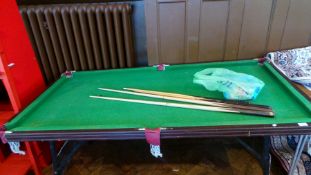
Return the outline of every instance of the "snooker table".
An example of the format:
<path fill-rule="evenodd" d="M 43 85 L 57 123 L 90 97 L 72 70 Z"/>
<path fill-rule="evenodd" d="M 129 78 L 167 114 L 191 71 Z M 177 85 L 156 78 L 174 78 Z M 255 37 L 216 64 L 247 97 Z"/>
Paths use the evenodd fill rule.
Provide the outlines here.
<path fill-rule="evenodd" d="M 227 137 L 244 137 L 263 136 L 266 149 L 264 153 L 269 155 L 269 135 L 285 135 L 289 134 L 304 135 L 311 133 L 311 103 L 267 61 L 261 62 L 257 59 L 252 60 L 174 65 L 166 67 L 164 71 L 159 71 L 154 67 L 148 67 L 93 71 L 75 72 L 68 76 L 63 76 L 23 111 L 5 125 L 4 139 L 9 142 L 32 141 L 50 141 L 55 174 L 61 174 L 63 170 L 55 171 L 60 166 L 64 168 L 64 164 L 56 166 L 58 159 L 55 155 L 55 141 L 115 140 L 136 139 L 145 139 L 145 128 L 152 129 L 161 128 L 160 139 L 175 138 Z M 90 98 L 89 95 L 100 95 L 113 97 L 160 101 L 168 101 L 161 99 L 152 99 L 145 97 L 101 91 L 97 89 L 101 87 L 115 89 L 132 88 L 179 93 L 196 96 L 223 99 L 222 93 L 214 91 L 208 91 L 202 86 L 193 83 L 193 75 L 200 70 L 212 67 L 227 68 L 234 71 L 250 74 L 262 80 L 265 85 L 258 97 L 251 103 L 271 106 L 276 114 L 273 118 L 258 116 L 237 114 L 159 106 L 116 101 L 109 101 Z M 269 159 L 266 154 L 261 162 L 263 166 L 267 166 Z M 269 174 L 269 168 L 264 168 L 264 174 Z"/>

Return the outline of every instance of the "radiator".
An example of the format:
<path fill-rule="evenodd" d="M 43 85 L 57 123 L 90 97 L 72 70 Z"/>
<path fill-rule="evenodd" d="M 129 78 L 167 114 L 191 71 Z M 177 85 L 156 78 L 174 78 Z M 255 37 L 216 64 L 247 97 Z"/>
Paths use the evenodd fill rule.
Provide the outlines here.
<path fill-rule="evenodd" d="M 34 6 L 21 6 L 20 11 L 34 48 L 39 63 L 46 79 L 48 83 L 52 82 L 59 78 L 61 74 L 67 70 L 74 70 L 78 71 L 89 70 L 95 70 L 130 67 L 134 67 L 134 48 L 131 15 L 132 12 L 130 4 L 71 4 L 63 5 L 52 5 L 48 6 L 44 5 Z"/>

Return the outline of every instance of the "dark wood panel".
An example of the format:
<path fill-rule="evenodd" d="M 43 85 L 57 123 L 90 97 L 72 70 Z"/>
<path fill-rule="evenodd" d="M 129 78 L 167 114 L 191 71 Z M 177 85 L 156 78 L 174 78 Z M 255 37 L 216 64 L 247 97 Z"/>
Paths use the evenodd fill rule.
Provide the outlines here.
<path fill-rule="evenodd" d="M 157 33 L 158 33 L 157 13 L 157 1 L 153 0 L 152 1 L 148 0 L 146 0 L 145 3 L 145 14 L 146 26 L 147 42 L 147 46 L 148 64 L 151 65 L 158 64 L 159 60 L 158 41 L 158 37 Z"/>
<path fill-rule="evenodd" d="M 283 36 L 281 44 L 281 49 L 286 49 L 306 46 L 310 44 L 311 34 L 311 1 L 309 0 L 291 0 L 290 5 L 290 7 L 288 11 L 286 24 L 284 30 Z"/>
<path fill-rule="evenodd" d="M 259 57 L 263 56 L 266 51 L 266 46 L 269 26 L 270 16 L 272 8 L 272 0 L 245 0 L 245 5 L 241 35 L 240 41 L 238 59 L 245 59 L 250 58 Z"/>
<path fill-rule="evenodd" d="M 200 14 L 201 0 L 188 0 L 187 5 L 187 22 L 186 20 L 187 26 L 187 33 L 186 52 L 186 62 L 189 63 L 198 61 L 199 51 L 199 35 L 200 17 L 199 19 Z"/>
<path fill-rule="evenodd" d="M 231 0 L 230 3 L 229 15 L 227 31 L 226 47 L 225 52 L 224 60 L 233 60 L 237 59 L 239 49 L 239 45 L 241 33 L 242 24 L 243 20 L 244 4 L 245 0 Z"/>
<path fill-rule="evenodd" d="M 200 25 L 199 42 L 199 61 L 219 61 L 223 60 L 226 34 L 227 23 L 229 6 L 229 1 L 204 1 L 201 5 Z"/>
<path fill-rule="evenodd" d="M 185 59 L 185 23 L 186 3 L 178 1 L 179 2 L 163 3 L 159 3 L 158 6 L 158 17 L 159 25 L 158 23 L 159 43 L 159 63 L 183 63 Z"/>
<path fill-rule="evenodd" d="M 270 30 L 268 43 L 267 46 L 267 50 L 268 52 L 271 51 L 279 50 L 281 46 L 282 36 L 283 38 L 283 33 L 286 22 L 288 10 L 290 6 L 290 0 L 277 0 L 274 5 L 273 14 L 272 14 Z"/>

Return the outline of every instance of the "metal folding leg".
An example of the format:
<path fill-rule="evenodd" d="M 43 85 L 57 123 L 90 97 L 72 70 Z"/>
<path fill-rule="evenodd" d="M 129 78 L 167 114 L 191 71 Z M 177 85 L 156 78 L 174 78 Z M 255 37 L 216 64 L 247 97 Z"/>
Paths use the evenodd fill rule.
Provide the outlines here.
<path fill-rule="evenodd" d="M 259 150 L 256 150 L 248 144 L 240 139 L 238 138 L 236 139 L 246 150 L 247 151 L 251 154 L 259 161 L 263 171 L 263 175 L 269 175 L 270 173 L 270 165 L 271 161 L 270 150 L 270 140 L 269 136 L 265 136 L 264 138 L 263 136 L 263 140 L 261 148 L 263 149 Z"/>
<path fill-rule="evenodd" d="M 58 151 L 57 152 L 56 146 L 54 141 L 51 141 L 50 143 L 51 159 L 52 157 L 53 174 L 56 175 L 63 175 L 65 170 L 70 162 L 72 158 L 74 155 L 82 145 L 86 143 L 87 142 L 77 141 L 67 141 L 63 144 L 62 148 Z"/>
<path fill-rule="evenodd" d="M 271 144 L 270 141 L 270 137 L 266 136 L 263 139 L 263 148 L 262 150 L 260 162 L 263 170 L 263 175 L 268 175 L 270 174 L 271 162 L 270 148 Z"/>
<path fill-rule="evenodd" d="M 297 166 L 297 164 L 301 156 L 304 146 L 306 143 L 309 137 L 309 135 L 301 135 L 299 138 L 298 144 L 296 148 L 295 154 L 291 161 L 290 169 L 288 175 L 293 175 L 294 171 Z"/>

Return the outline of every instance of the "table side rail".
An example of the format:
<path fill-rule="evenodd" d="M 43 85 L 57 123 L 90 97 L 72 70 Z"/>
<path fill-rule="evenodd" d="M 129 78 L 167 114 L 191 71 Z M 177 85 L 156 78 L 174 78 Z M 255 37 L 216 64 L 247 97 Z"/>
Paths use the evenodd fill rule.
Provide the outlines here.
<path fill-rule="evenodd" d="M 297 124 L 284 124 L 275 126 L 271 125 L 256 125 L 230 126 L 208 127 L 193 127 L 171 128 L 165 128 L 161 130 L 161 138 L 190 138 L 213 137 L 243 137 L 260 136 L 283 135 L 300 135 L 311 134 L 311 123 L 306 123 L 306 126 L 300 126 Z M 116 129 L 114 130 L 79 130 L 57 131 L 40 131 L 10 132 L 6 132 L 5 136 L 8 141 L 42 141 L 65 140 L 118 140 L 141 139 L 145 139 L 145 133 L 143 129 Z"/>
<path fill-rule="evenodd" d="M 266 67 L 281 83 L 287 88 L 290 93 L 292 93 L 301 104 L 304 105 L 305 108 L 309 110 L 310 114 L 310 118 L 311 116 L 311 106 L 310 102 L 307 98 L 307 97 L 300 93 L 298 89 L 293 86 L 290 82 L 290 81 L 287 77 L 277 70 L 277 68 L 270 63 L 266 62 L 264 63 Z"/>

